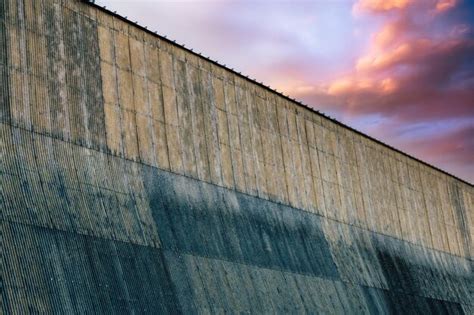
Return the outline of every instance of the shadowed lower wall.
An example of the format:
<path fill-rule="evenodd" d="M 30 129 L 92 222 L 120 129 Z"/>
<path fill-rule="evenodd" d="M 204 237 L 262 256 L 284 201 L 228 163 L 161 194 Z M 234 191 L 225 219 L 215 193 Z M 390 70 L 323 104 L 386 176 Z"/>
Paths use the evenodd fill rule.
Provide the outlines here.
<path fill-rule="evenodd" d="M 2 251 L 2 313 L 245 313 L 473 313 L 473 187 L 283 98 L 273 92 L 139 28 L 97 7 L 72 0 L 7 0 L 0 3 L 0 219 Z"/>

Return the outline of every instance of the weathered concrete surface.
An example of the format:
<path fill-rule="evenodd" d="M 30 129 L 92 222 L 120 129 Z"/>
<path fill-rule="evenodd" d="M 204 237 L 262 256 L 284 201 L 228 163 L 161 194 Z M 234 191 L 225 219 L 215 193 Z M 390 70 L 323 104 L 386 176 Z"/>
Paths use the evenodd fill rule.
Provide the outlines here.
<path fill-rule="evenodd" d="M 166 41 L 96 7 L 71 0 L 5 0 L 0 3 L 0 199 L 2 313 L 276 313 L 474 313 L 473 245 L 474 187 L 340 125 L 242 77 Z"/>

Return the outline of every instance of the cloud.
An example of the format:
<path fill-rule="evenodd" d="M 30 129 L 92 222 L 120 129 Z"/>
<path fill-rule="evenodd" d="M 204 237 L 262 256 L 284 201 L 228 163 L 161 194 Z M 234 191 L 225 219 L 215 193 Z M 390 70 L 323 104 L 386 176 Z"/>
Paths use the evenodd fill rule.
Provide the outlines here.
<path fill-rule="evenodd" d="M 290 93 L 295 94 L 306 102 L 331 113 L 345 122 L 358 125 L 364 131 L 389 143 L 396 143 L 408 152 L 438 165 L 472 181 L 473 173 L 474 139 L 474 119 L 474 39 L 469 22 L 456 19 L 448 19 L 447 10 L 454 16 L 462 10 L 456 1 L 394 1 L 360 0 L 354 6 L 354 10 L 363 11 L 367 14 L 384 21 L 378 30 L 372 34 L 372 39 L 365 52 L 356 58 L 352 68 L 342 75 L 326 83 L 300 90 L 295 87 Z M 448 120 L 467 120 L 468 127 L 445 134 L 440 130 L 433 130 L 423 138 L 398 136 L 408 126 L 421 125 L 427 130 L 431 124 L 441 125 Z M 378 117 L 365 126 L 357 121 L 366 121 L 364 117 Z M 391 128 L 391 133 L 379 132 Z"/>
<path fill-rule="evenodd" d="M 456 6 L 457 2 L 456 0 L 440 0 L 436 3 L 435 10 L 438 12 L 443 12 L 453 8 Z"/>
<path fill-rule="evenodd" d="M 367 11 L 374 12 L 384 12 L 396 9 L 403 9 L 410 5 L 414 0 L 359 0 L 354 6 L 355 12 Z"/>

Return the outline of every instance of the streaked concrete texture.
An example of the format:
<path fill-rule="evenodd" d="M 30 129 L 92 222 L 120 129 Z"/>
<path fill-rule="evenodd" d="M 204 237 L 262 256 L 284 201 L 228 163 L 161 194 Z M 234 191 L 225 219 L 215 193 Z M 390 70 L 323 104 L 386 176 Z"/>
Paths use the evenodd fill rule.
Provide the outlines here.
<path fill-rule="evenodd" d="M 0 219 L 2 250 L 2 310 L 4 314 L 45 313 L 445 313 L 474 313 L 473 243 L 474 187 L 353 131 L 236 74 L 94 6 L 72 0 L 7 0 L 0 2 Z"/>

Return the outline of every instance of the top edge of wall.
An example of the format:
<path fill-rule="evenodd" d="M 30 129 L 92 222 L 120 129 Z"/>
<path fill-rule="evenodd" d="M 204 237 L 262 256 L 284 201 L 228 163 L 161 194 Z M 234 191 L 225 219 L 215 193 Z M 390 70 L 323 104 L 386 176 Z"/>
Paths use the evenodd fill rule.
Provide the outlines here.
<path fill-rule="evenodd" d="M 474 183 L 471 183 L 435 166 L 413 156 L 366 134 L 347 125 L 305 104 L 266 85 L 239 72 L 205 56 L 200 53 L 188 48 L 184 44 L 180 44 L 175 41 L 170 39 L 151 30 L 144 26 L 132 21 L 116 12 L 113 12 L 106 8 L 106 6 L 101 6 L 95 3 L 95 0 L 79 0 L 82 2 L 110 15 L 134 26 L 145 32 L 157 37 L 161 40 L 180 48 L 191 54 L 201 58 L 230 72 L 239 77 L 263 88 L 293 103 L 329 120 L 337 125 L 338 125 L 392 150 L 433 169 L 451 177 L 471 187 L 474 187 Z"/>

